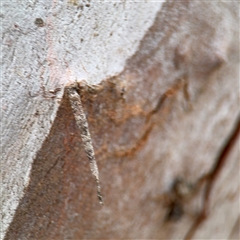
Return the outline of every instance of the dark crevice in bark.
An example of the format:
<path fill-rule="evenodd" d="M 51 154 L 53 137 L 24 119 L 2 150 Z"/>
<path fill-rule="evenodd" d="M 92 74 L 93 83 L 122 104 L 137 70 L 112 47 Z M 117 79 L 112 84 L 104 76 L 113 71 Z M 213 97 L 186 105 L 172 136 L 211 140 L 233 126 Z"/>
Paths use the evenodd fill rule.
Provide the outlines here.
<path fill-rule="evenodd" d="M 205 186 L 203 196 L 203 204 L 202 209 L 199 215 L 191 227 L 186 234 L 184 239 L 187 240 L 192 239 L 195 233 L 202 223 L 204 222 L 208 215 L 211 193 L 212 191 L 217 178 L 223 168 L 225 164 L 229 158 L 229 156 L 237 140 L 240 132 L 240 115 L 239 115 L 232 131 L 229 137 L 220 150 L 218 155 L 216 158 L 215 163 L 210 172 L 203 176 L 198 182 L 198 190 L 205 182 Z"/>

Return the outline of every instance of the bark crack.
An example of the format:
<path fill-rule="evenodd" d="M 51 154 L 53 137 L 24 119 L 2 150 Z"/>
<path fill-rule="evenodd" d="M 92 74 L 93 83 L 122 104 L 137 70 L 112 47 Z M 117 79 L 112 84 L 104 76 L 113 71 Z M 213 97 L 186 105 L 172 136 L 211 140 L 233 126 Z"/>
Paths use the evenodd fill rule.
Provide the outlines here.
<path fill-rule="evenodd" d="M 205 182 L 205 184 L 204 191 L 202 199 L 203 203 L 202 208 L 199 215 L 191 227 L 188 231 L 184 238 L 184 240 L 188 240 L 192 239 L 195 233 L 200 226 L 206 219 L 208 215 L 209 211 L 210 197 L 215 183 L 217 178 L 222 170 L 228 159 L 232 149 L 236 142 L 238 138 L 240 131 L 240 115 L 239 115 L 233 129 L 225 143 L 223 145 L 219 152 L 218 156 L 216 158 L 215 163 L 211 170 L 205 175 L 199 179 L 196 185 L 198 190 Z"/>
<path fill-rule="evenodd" d="M 184 97 L 187 102 L 189 102 L 188 85 L 188 83 L 186 79 L 178 79 L 178 81 L 172 86 L 168 89 L 160 96 L 156 105 L 150 112 L 146 114 L 146 124 L 144 128 L 145 128 L 141 136 L 136 142 L 136 143 L 131 146 L 124 149 L 116 150 L 115 150 L 113 155 L 119 157 L 124 157 L 128 156 L 133 155 L 141 148 L 145 145 L 144 144 L 148 139 L 153 128 L 156 124 L 157 122 L 155 118 L 154 120 L 154 117 L 160 110 L 166 101 L 168 99 L 175 96 L 182 88 L 183 90 Z"/>

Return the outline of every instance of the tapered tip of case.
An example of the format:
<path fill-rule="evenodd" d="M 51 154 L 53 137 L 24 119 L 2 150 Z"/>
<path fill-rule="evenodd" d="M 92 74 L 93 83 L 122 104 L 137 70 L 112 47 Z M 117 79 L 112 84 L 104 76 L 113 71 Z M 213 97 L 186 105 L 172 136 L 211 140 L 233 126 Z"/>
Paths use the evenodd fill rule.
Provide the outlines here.
<path fill-rule="evenodd" d="M 101 205 L 104 205 L 102 196 L 98 196 L 99 202 Z"/>
<path fill-rule="evenodd" d="M 103 200 L 103 198 L 99 188 L 101 187 L 99 185 L 98 188 L 97 194 L 99 202 L 101 205 L 104 205 Z"/>

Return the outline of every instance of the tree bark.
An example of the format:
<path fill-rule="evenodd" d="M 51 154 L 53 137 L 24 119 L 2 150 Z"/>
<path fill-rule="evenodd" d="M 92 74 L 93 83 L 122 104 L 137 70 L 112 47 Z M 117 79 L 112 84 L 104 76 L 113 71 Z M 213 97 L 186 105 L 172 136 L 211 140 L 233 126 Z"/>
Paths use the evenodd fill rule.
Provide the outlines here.
<path fill-rule="evenodd" d="M 229 239 L 240 234 L 236 226 L 239 221 L 239 145 L 235 141 L 218 171 L 209 194 L 208 210 L 200 224 L 196 224 L 206 202 L 203 189 L 211 180 L 211 173 L 218 160 L 218 156 L 231 137 L 240 111 L 239 106 L 239 5 L 235 2 L 183 1 L 169 1 L 164 3 L 136 2 L 105 3 L 69 1 L 62 3 L 55 2 L 18 4 L 3 2 L 3 77 L 2 114 L 1 205 L 1 239 L 84 239 L 89 238 L 168 239 L 185 238 Z M 95 183 L 91 174 L 87 158 L 65 88 L 75 81 L 80 84 L 79 94 L 86 114 L 100 174 L 100 181 L 104 202 L 102 207 L 97 200 Z M 188 234 L 194 224 L 198 226 L 189 238 Z"/>

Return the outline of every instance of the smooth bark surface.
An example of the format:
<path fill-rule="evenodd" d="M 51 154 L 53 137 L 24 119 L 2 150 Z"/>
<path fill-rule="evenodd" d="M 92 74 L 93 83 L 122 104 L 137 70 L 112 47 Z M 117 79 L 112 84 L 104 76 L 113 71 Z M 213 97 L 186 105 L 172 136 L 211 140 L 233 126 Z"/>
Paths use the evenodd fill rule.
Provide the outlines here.
<path fill-rule="evenodd" d="M 177 1 L 162 3 L 109 3 L 83 3 L 70 1 L 62 3 L 54 2 L 44 8 L 41 4 L 16 6 L 12 3 L 5 3 L 3 31 L 3 65 L 2 130 L 3 138 L 1 168 L 2 217 L 1 238 L 10 239 L 91 239 L 99 238 L 112 239 L 120 238 L 137 239 L 183 239 L 198 216 L 202 205 L 202 188 L 194 184 L 210 171 L 229 136 L 240 112 L 239 103 L 239 6 L 237 2 Z M 231 150 L 215 182 L 210 198 L 210 209 L 206 218 L 194 233 L 194 238 L 227 239 L 239 234 L 237 227 L 239 220 L 239 141 Z M 64 86 L 76 80 L 81 83 L 80 95 L 87 117 L 99 169 L 104 205 L 100 205 L 96 196 L 95 182 L 91 175 L 79 132 Z M 177 181 L 183 183 L 183 191 L 172 188 Z"/>

